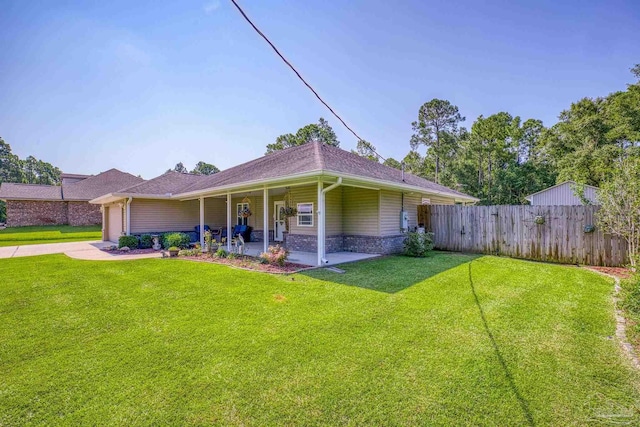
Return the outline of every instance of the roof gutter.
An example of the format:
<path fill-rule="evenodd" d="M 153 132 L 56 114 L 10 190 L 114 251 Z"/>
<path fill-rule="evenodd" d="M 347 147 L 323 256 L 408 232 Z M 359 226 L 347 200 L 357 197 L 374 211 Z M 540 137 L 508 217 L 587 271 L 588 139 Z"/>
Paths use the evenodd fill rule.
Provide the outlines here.
<path fill-rule="evenodd" d="M 338 178 L 337 182 L 322 190 L 322 193 L 325 194 L 337 187 L 341 185 L 343 180 L 342 177 L 338 177 Z"/>

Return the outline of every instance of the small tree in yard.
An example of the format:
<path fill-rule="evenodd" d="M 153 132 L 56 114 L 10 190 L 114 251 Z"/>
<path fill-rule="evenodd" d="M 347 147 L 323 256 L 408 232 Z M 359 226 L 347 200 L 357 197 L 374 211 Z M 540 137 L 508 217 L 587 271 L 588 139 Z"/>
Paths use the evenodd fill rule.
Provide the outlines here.
<path fill-rule="evenodd" d="M 640 157 L 630 157 L 623 161 L 621 167 L 614 172 L 612 179 L 604 183 L 598 192 L 597 197 L 602 206 L 598 214 L 598 224 L 604 232 L 619 236 L 626 240 L 631 267 L 635 272 L 640 260 L 639 256 L 640 246 Z"/>

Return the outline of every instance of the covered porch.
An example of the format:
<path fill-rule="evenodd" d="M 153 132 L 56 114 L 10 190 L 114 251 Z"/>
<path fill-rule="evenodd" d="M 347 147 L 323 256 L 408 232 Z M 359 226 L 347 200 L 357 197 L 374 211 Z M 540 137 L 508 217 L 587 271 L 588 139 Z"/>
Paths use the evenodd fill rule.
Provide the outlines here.
<path fill-rule="evenodd" d="M 231 252 L 233 241 L 225 236 L 237 236 L 237 226 L 251 228 L 250 239 L 245 235 L 244 254 L 255 256 L 267 251 L 270 245 L 283 244 L 290 252 L 289 261 L 312 266 L 329 265 L 365 259 L 379 255 L 371 253 L 362 253 L 357 250 L 342 250 L 342 226 L 343 222 L 341 178 L 326 182 L 322 179 L 317 178 L 310 180 L 289 180 L 280 184 L 265 185 L 260 189 L 248 187 L 230 188 L 224 193 L 218 192 L 182 200 L 184 201 L 197 201 L 199 209 L 199 230 L 205 230 L 207 226 L 218 231 L 213 236 L 219 243 L 224 236 L 224 247 Z M 200 233 L 199 242 L 204 247 L 204 233 Z M 338 245 L 332 242 L 340 240 Z"/>

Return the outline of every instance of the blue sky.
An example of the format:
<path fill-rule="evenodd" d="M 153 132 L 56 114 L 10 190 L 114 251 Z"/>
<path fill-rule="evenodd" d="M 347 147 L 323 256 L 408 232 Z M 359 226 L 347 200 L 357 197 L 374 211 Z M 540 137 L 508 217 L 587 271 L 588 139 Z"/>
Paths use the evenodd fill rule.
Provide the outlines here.
<path fill-rule="evenodd" d="M 228 0 L 196 1 L 0 1 L 0 134 L 19 156 L 33 155 L 56 165 L 66 172 L 95 173 L 114 167 L 151 179 L 182 160 L 190 169 L 199 159 L 226 168 L 262 155 L 266 146 L 278 136 L 324 117 L 331 123 L 345 149 L 355 148 L 356 139 L 337 122 L 246 23 Z M 477 116 L 504 111 L 553 125 L 560 111 L 584 96 L 599 96 L 623 89 L 633 80 L 628 68 L 640 61 L 640 1 L 467 1 L 349 1 L 243 0 L 239 4 L 341 116 L 364 138 L 374 143 L 381 155 L 402 158 L 408 151 L 412 123 L 421 104 L 438 96 L 459 106 L 469 128 Z"/>

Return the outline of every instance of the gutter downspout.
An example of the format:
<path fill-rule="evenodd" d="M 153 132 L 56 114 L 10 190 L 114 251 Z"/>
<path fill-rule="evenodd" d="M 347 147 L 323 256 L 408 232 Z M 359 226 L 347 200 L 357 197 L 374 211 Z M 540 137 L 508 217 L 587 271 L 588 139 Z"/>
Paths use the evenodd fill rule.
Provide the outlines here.
<path fill-rule="evenodd" d="M 318 212 L 319 216 L 318 223 L 318 265 L 320 266 L 327 263 L 325 247 L 325 211 L 326 210 L 325 203 L 325 195 L 330 191 L 342 185 L 343 178 L 338 176 L 337 182 L 326 188 L 321 188 L 323 182 L 319 181 L 318 202 L 319 208 Z"/>
<path fill-rule="evenodd" d="M 129 197 L 126 202 L 126 235 L 129 236 L 130 234 L 130 226 L 131 222 L 130 213 L 130 205 L 132 201 L 133 197 Z"/>

